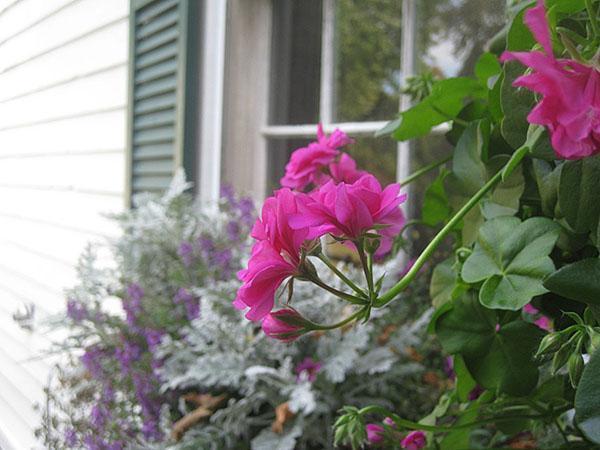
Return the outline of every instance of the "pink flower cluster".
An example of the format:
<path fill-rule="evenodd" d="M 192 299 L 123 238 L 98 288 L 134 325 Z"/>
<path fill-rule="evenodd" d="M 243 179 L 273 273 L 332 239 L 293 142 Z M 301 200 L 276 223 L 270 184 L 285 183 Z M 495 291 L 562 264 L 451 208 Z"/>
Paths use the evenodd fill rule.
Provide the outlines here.
<path fill-rule="evenodd" d="M 501 56 L 502 61 L 517 60 L 534 71 L 516 79 L 513 85 L 526 88 L 541 95 L 542 99 L 532 110 L 528 116 L 529 123 L 546 126 L 550 132 L 552 145 L 557 155 L 565 159 L 579 159 L 600 153 L 600 73 L 597 68 L 569 59 L 555 59 L 553 52 L 550 30 L 548 24 L 543 0 L 537 0 L 537 6 L 526 11 L 524 21 L 544 51 L 516 52 L 506 52 Z"/>
<path fill-rule="evenodd" d="M 355 161 L 348 155 L 339 151 L 342 147 L 355 142 L 338 128 L 329 136 L 325 135 L 320 124 L 317 131 L 317 141 L 311 143 L 306 147 L 300 148 L 294 151 L 286 167 L 286 173 L 280 181 L 282 186 L 301 191 L 305 190 L 308 186 L 317 187 L 324 184 L 328 181 L 352 183 L 367 172 L 357 170 Z"/>
<path fill-rule="evenodd" d="M 326 136 L 319 125 L 317 141 L 295 151 L 292 155 L 282 182 L 283 188 L 276 191 L 264 203 L 261 215 L 254 226 L 251 236 L 256 240 L 247 268 L 237 274 L 243 283 L 233 304 L 240 309 L 250 308 L 245 317 L 251 320 L 263 322 L 263 328 L 266 334 L 281 340 L 291 340 L 303 333 L 302 327 L 289 322 L 290 309 L 272 312 L 275 293 L 285 280 L 291 277 L 305 275 L 304 257 L 323 235 L 329 234 L 353 244 L 364 237 L 366 233 L 378 233 L 380 243 L 375 255 L 382 256 L 391 249 L 394 236 L 402 229 L 405 219 L 399 205 L 406 200 L 406 195 L 400 194 L 400 184 L 392 184 L 383 188 L 373 175 L 356 169 L 356 163 L 347 154 L 339 152 L 339 148 L 353 142 L 346 134 L 336 129 L 331 136 Z M 314 187 L 311 193 L 302 192 L 309 186 Z"/>

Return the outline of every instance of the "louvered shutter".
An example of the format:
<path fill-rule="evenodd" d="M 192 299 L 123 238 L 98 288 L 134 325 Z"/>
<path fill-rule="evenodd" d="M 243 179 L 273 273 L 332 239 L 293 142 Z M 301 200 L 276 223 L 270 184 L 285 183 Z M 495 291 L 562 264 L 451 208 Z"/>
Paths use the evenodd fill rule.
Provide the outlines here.
<path fill-rule="evenodd" d="M 197 117 L 198 53 L 198 0 L 132 0 L 130 19 L 130 67 L 128 147 L 129 152 L 128 171 L 129 197 L 141 192 L 160 192 L 167 188 L 176 168 L 181 166 L 185 168 L 188 179 L 194 179 L 194 160 L 197 125 Z"/>

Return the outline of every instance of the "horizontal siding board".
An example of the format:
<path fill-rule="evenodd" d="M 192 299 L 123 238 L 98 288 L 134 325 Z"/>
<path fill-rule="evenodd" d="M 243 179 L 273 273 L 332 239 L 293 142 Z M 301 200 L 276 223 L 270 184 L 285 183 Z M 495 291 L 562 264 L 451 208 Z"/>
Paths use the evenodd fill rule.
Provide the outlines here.
<path fill-rule="evenodd" d="M 51 120 L 55 118 L 113 108 L 120 108 L 124 106 L 126 95 L 126 67 L 119 68 L 87 78 L 74 81 L 66 85 L 61 85 L 52 89 L 42 91 L 32 95 L 0 104 L 0 130 L 7 128 L 25 124 Z"/>
<path fill-rule="evenodd" d="M 3 200 L 0 209 L 0 223 L 3 227 L 15 227 L 23 229 L 31 225 L 28 231 L 38 233 L 42 236 L 56 237 L 57 230 L 63 230 L 62 240 L 68 240 L 75 230 L 79 230 L 78 235 L 82 234 L 96 239 L 100 234 L 111 235 L 116 235 L 118 231 L 117 224 L 104 215 L 110 213 L 117 213 L 123 210 L 123 200 L 119 198 L 71 192 L 44 190 L 25 189 L 17 190 L 0 186 L 0 196 Z M 20 238 L 27 242 L 27 234 L 23 234 Z M 80 239 L 74 235 L 71 239 Z"/>
<path fill-rule="evenodd" d="M 31 153 L 62 153 L 66 152 L 83 153 L 100 149 L 112 149 L 123 150 L 126 132 L 125 109 L 121 110 L 79 117 L 48 123 L 41 123 L 34 126 L 0 130 L 0 157 L 4 155 L 15 155 Z"/>
<path fill-rule="evenodd" d="M 59 188 L 86 191 L 111 193 L 116 196 L 120 196 L 124 188 L 124 158 L 122 154 L 115 153 L 107 154 L 92 154 L 75 158 L 69 155 L 55 157 L 50 161 L 46 158 L 5 158 L 0 164 L 0 183 L 3 187 L 30 185 L 46 186 L 52 188 Z M 52 170 L 48 170 L 50 165 Z"/>
<path fill-rule="evenodd" d="M 0 75 L 0 101 L 60 83 L 96 71 L 119 64 L 124 64 L 127 60 L 127 52 L 122 43 L 126 41 L 128 34 L 128 22 L 124 19 L 116 23 L 84 38 L 71 43 L 15 68 Z"/>
<path fill-rule="evenodd" d="M 120 20 L 128 15 L 128 5 L 126 1 L 120 0 L 80 0 L 73 3 L 59 14 L 54 15 L 36 26 L 31 32 L 23 33 L 8 41 L 0 47 L 0 72 L 18 65 L 35 57 L 53 49 L 58 48 L 90 32 L 116 20 Z"/>
<path fill-rule="evenodd" d="M 28 0 L 22 0 L 16 5 L 0 15 L 0 45 L 12 37 L 29 29 L 35 24 L 72 2 L 74 0 L 56 0 L 50 1 Z"/>

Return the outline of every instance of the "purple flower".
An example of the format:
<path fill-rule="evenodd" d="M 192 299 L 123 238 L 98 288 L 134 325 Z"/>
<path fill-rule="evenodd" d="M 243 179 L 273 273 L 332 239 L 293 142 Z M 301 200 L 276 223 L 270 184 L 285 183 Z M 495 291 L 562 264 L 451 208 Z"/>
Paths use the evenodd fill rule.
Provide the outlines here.
<path fill-rule="evenodd" d="M 135 328 L 137 325 L 137 318 L 141 315 L 142 311 L 141 301 L 144 295 L 144 291 L 137 283 L 133 283 L 128 286 L 127 291 L 127 298 L 122 300 L 122 305 L 124 310 L 126 314 L 126 321 L 128 325 Z"/>
<path fill-rule="evenodd" d="M 298 382 L 302 378 L 308 379 L 308 381 L 313 382 L 315 381 L 317 374 L 320 370 L 323 365 L 309 357 L 307 357 L 295 367 L 295 371 L 297 375 Z"/>
<path fill-rule="evenodd" d="M 215 249 L 215 243 L 213 239 L 209 237 L 203 236 L 201 236 L 197 241 L 200 249 L 202 253 L 205 258 L 209 258 L 214 251 Z"/>
<path fill-rule="evenodd" d="M 214 263 L 223 271 L 222 278 L 224 279 L 228 278 L 231 273 L 232 257 L 233 257 L 231 249 L 227 248 L 223 250 L 216 252 L 214 256 Z"/>
<path fill-rule="evenodd" d="M 240 236 L 241 230 L 239 223 L 235 221 L 229 221 L 226 226 L 226 230 L 227 236 L 230 241 L 236 242 L 240 240 Z"/>
<path fill-rule="evenodd" d="M 67 302 L 67 316 L 72 320 L 76 322 L 80 322 L 88 318 L 88 312 L 86 307 L 82 303 L 78 301 L 70 298 Z"/>
<path fill-rule="evenodd" d="M 220 195 L 221 199 L 227 203 L 232 206 L 236 206 L 235 192 L 232 186 L 230 185 L 223 185 L 220 191 Z"/>
<path fill-rule="evenodd" d="M 91 416 L 91 423 L 95 426 L 97 430 L 103 430 L 110 417 L 110 413 L 105 406 L 100 404 L 97 404 L 93 406 L 90 416 Z"/>
<path fill-rule="evenodd" d="M 65 430 L 64 434 L 64 438 L 65 444 L 69 447 L 75 447 L 78 441 L 76 432 L 74 429 L 70 428 Z"/>
<path fill-rule="evenodd" d="M 102 377 L 103 372 L 102 363 L 102 358 L 107 355 L 105 351 L 97 345 L 93 345 L 87 348 L 81 358 L 81 361 L 83 365 L 93 378 L 98 379 Z"/>
<path fill-rule="evenodd" d="M 255 219 L 255 210 L 254 203 L 252 199 L 247 197 L 245 197 L 239 200 L 238 209 L 240 213 L 241 220 L 246 226 L 250 226 L 254 223 Z"/>
<path fill-rule="evenodd" d="M 144 330 L 144 336 L 149 348 L 152 352 L 159 345 L 162 339 L 165 334 L 165 332 L 161 330 L 151 329 L 149 328 Z"/>
<path fill-rule="evenodd" d="M 127 373 L 131 367 L 131 363 L 140 359 L 142 352 L 140 346 L 135 343 L 128 340 L 124 340 L 123 347 L 115 349 L 115 356 L 120 363 L 124 373 Z"/>
<path fill-rule="evenodd" d="M 180 243 L 179 247 L 177 252 L 179 257 L 182 259 L 184 265 L 187 267 L 191 266 L 194 260 L 194 247 L 192 243 L 184 241 Z"/>
<path fill-rule="evenodd" d="M 427 442 L 425 433 L 421 430 L 417 430 L 409 433 L 401 442 L 401 448 L 408 450 L 419 450 L 425 447 Z"/>
<path fill-rule="evenodd" d="M 186 312 L 187 319 L 191 321 L 199 317 L 200 312 L 200 308 L 199 299 L 190 292 L 184 288 L 180 288 L 177 292 L 174 298 L 174 303 L 184 305 Z"/>

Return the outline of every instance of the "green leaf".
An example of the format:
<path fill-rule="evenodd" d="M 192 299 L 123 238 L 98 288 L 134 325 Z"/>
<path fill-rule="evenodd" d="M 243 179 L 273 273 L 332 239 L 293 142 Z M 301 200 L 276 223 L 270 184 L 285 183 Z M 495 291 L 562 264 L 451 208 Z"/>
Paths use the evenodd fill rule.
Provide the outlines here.
<path fill-rule="evenodd" d="M 547 289 L 557 294 L 570 299 L 590 304 L 600 305 L 600 259 L 596 258 L 587 258 L 565 266 L 553 273 L 545 280 L 544 285 Z"/>
<path fill-rule="evenodd" d="M 585 9 L 585 0 L 547 0 L 546 5 L 548 10 L 552 9 L 556 12 L 567 13 L 573 13 L 578 12 Z"/>
<path fill-rule="evenodd" d="M 469 393 L 476 387 L 477 383 L 472 377 L 467 368 L 463 359 L 460 355 L 455 355 L 453 360 L 454 364 L 454 371 L 456 375 L 456 390 L 458 397 L 459 401 L 464 402 L 468 400 Z"/>
<path fill-rule="evenodd" d="M 534 94 L 525 89 L 518 89 L 512 86 L 515 79 L 524 73 L 523 67 L 518 63 L 514 61 L 510 61 L 504 64 L 504 76 L 501 89 L 501 104 L 504 117 L 501 124 L 502 137 L 515 149 L 521 147 L 527 139 L 528 126 L 527 117 L 534 103 Z"/>
<path fill-rule="evenodd" d="M 596 156 L 577 161 L 570 161 L 565 163 L 561 173 L 558 194 L 559 204 L 567 222 L 575 232 L 583 233 L 597 230 L 600 217 L 600 174 L 600 157 Z"/>
<path fill-rule="evenodd" d="M 509 161 L 505 166 L 502 172 L 502 181 L 506 181 L 523 159 L 531 150 L 540 138 L 544 130 L 542 127 L 536 126 L 534 127 L 530 126 L 527 138 L 525 144 L 514 152 Z"/>
<path fill-rule="evenodd" d="M 425 192 L 422 210 L 422 220 L 426 225 L 435 226 L 446 221 L 446 220 L 452 211 L 444 188 L 444 180 L 448 173 L 447 171 L 443 171 L 426 190 Z"/>
<path fill-rule="evenodd" d="M 456 285 L 457 277 L 456 270 L 455 272 L 453 258 L 449 258 L 434 267 L 430 284 L 430 295 L 433 305 L 436 309 L 445 303 L 449 302 L 452 298 L 452 294 Z"/>
<path fill-rule="evenodd" d="M 457 144 L 453 154 L 451 180 L 453 185 L 458 187 L 462 193 L 469 196 L 475 193 L 484 185 L 487 180 L 487 171 L 483 160 L 485 160 L 487 155 L 487 148 L 489 137 L 489 122 L 485 120 L 470 123 L 463 133 Z"/>
<path fill-rule="evenodd" d="M 491 53 L 485 53 L 480 56 L 475 66 L 475 75 L 479 80 L 482 85 L 486 88 L 491 88 L 488 83 L 491 78 L 498 75 L 502 72 L 502 68 L 496 56 Z"/>
<path fill-rule="evenodd" d="M 558 199 L 558 187 L 562 169 L 564 165 L 560 165 L 555 168 L 554 169 L 550 163 L 538 159 L 534 159 L 532 164 L 536 182 L 541 200 L 542 211 L 544 215 L 552 217 L 555 216 Z"/>
<path fill-rule="evenodd" d="M 596 350 L 589 362 L 584 369 L 575 397 L 575 408 L 576 414 L 575 419 L 579 427 L 588 439 L 597 444 L 600 444 L 600 350 Z"/>
<path fill-rule="evenodd" d="M 480 303 L 488 308 L 518 310 L 530 301 L 533 297 L 547 292 L 542 283 L 543 278 L 554 271 L 554 265 L 549 255 L 558 238 L 560 227 L 552 221 L 545 218 L 535 217 L 522 222 L 518 218 L 505 216 L 493 219 L 487 222 L 480 228 L 478 237 L 474 250 L 464 263 L 461 276 L 466 283 L 476 283 L 483 282 L 479 295 Z"/>
<path fill-rule="evenodd" d="M 554 161 L 556 158 L 556 154 L 552 146 L 548 132 L 544 129 L 542 134 L 538 140 L 534 144 L 531 150 L 531 157 L 541 159 L 548 161 Z"/>
<path fill-rule="evenodd" d="M 438 318 L 436 325 L 436 330 L 443 348 L 451 354 L 461 354 L 468 370 L 477 383 L 489 390 L 504 392 L 516 396 L 525 396 L 537 385 L 538 371 L 533 357 L 543 333 L 538 327 L 520 320 L 508 323 L 496 330 L 496 313 L 481 306 L 473 295 L 466 295 L 454 301 L 454 308 Z"/>
<path fill-rule="evenodd" d="M 394 139 L 402 141 L 426 135 L 435 126 L 454 119 L 464 106 L 466 99 L 473 98 L 485 98 L 487 90 L 482 87 L 476 79 L 461 77 L 442 80 L 435 83 L 429 96 L 419 103 L 400 114 L 400 121 L 396 120 L 394 124 L 389 124 L 375 135 L 379 136 L 392 132 Z"/>
<path fill-rule="evenodd" d="M 507 35 L 507 50 L 512 51 L 523 51 L 530 50 L 536 43 L 536 42 L 531 32 L 524 22 L 524 14 L 528 8 L 524 8 L 514 17 Z M 532 4 L 528 6 L 533 6 L 533 2 Z"/>

